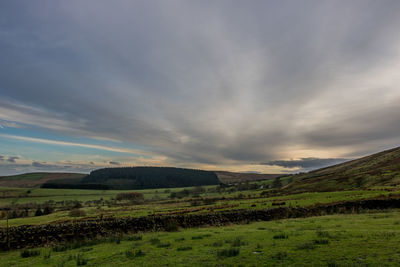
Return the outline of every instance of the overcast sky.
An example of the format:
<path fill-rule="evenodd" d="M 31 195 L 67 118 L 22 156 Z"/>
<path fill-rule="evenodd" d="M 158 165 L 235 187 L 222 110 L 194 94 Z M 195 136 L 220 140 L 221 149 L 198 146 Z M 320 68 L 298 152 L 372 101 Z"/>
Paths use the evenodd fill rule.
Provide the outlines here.
<path fill-rule="evenodd" d="M 303 171 L 328 165 L 400 145 L 400 1 L 299 0 L 285 1 L 101 1 L 5 0 L 0 2 L 0 175 L 42 170 L 55 171 L 87 171 L 104 166 L 135 166 L 139 165 L 168 166 L 276 173 Z"/>

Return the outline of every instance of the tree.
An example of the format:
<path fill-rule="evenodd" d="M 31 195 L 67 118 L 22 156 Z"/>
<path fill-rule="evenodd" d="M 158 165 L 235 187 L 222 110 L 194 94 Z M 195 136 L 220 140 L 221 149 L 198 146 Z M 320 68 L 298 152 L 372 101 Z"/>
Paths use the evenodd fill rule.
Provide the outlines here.
<path fill-rule="evenodd" d="M 122 200 L 139 201 L 143 201 L 144 199 L 144 195 L 142 193 L 134 192 L 130 192 L 126 193 L 120 193 L 116 195 L 116 200 L 120 201 Z"/>
<path fill-rule="evenodd" d="M 43 214 L 43 213 L 40 207 L 38 207 L 35 213 L 35 216 L 42 216 Z"/>
<path fill-rule="evenodd" d="M 279 177 L 276 177 L 273 182 L 272 184 L 272 188 L 278 188 L 282 187 L 282 183 Z"/>
<path fill-rule="evenodd" d="M 43 215 L 45 215 L 49 214 L 53 212 L 53 210 L 50 206 L 46 205 L 43 211 Z"/>

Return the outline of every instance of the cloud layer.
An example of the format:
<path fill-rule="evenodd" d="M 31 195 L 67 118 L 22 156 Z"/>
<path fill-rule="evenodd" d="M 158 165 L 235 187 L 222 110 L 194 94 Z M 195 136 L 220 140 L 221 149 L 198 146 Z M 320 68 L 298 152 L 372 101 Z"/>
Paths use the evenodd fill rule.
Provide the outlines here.
<path fill-rule="evenodd" d="M 149 163 L 217 168 L 245 169 L 255 163 L 260 168 L 267 168 L 262 163 L 282 160 L 278 166 L 293 167 L 284 161 L 291 158 L 297 159 L 300 167 L 317 167 L 302 162 L 311 157 L 326 159 L 354 157 L 400 145 L 400 77 L 398 73 L 400 66 L 400 1 L 314 1 L 260 1 L 254 2 L 208 1 L 195 2 L 179 1 L 70 1 L 66 2 L 42 1 L 40 5 L 31 1 L 0 2 L 0 130 L 5 127 L 19 127 L 72 136 L 124 142 L 140 147 L 138 153 L 150 154 Z M 110 164 L 128 161 L 123 159 L 103 159 Z M 71 144 L 65 141 L 64 146 L 81 146 L 86 144 Z M 24 151 L 15 151 L 15 155 L 23 155 Z M 114 149 L 105 145 L 100 149 Z M 0 136 L 5 144 L 7 138 Z M 40 163 L 41 158 L 32 158 Z"/>

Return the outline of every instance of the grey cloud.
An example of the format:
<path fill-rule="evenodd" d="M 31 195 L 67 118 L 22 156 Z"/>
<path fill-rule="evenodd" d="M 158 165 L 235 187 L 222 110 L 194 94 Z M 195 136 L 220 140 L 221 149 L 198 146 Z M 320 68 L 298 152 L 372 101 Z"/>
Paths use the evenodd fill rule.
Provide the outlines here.
<path fill-rule="evenodd" d="M 4 161 L 4 156 L 0 155 L 0 161 Z"/>
<path fill-rule="evenodd" d="M 111 161 L 110 160 L 109 164 L 114 165 L 120 165 L 120 163 L 119 162 Z"/>
<path fill-rule="evenodd" d="M 16 163 L 16 159 L 20 159 L 19 158 L 18 156 L 10 156 L 12 157 L 8 157 L 7 162 L 14 163 Z"/>
<path fill-rule="evenodd" d="M 132 143 L 166 156 L 169 162 L 196 162 L 210 164 L 271 161 L 282 156 L 282 150 L 298 146 L 322 150 L 346 147 L 353 154 L 377 150 L 381 147 L 400 143 L 399 112 L 397 105 L 400 100 L 397 84 L 378 84 L 357 94 L 354 83 L 377 73 L 390 71 L 390 60 L 400 57 L 397 47 L 400 43 L 398 37 L 400 1 L 303 1 L 255 2 L 207 1 L 199 2 L 173 1 L 166 3 L 162 1 L 147 2 L 70 1 L 58 4 L 45 0 L 41 6 L 30 2 L 24 5 L 0 3 L 0 79 L 2 83 L 0 90 L 1 119 L 22 123 L 73 136 L 101 136 Z M 391 97 L 375 96 L 369 92 L 380 91 Z M 308 108 L 314 101 L 322 104 L 317 109 Z M 334 97 L 326 97 L 325 93 L 331 93 Z"/>
<path fill-rule="evenodd" d="M 51 167 L 51 166 L 50 164 L 42 163 L 34 161 L 33 163 L 32 161 L 32 166 L 35 167 L 41 168 L 46 167 Z"/>
<path fill-rule="evenodd" d="M 324 167 L 341 163 L 349 160 L 351 159 L 339 158 L 302 158 L 298 160 L 279 160 L 269 161 L 262 164 L 269 165 L 274 165 L 283 167 L 288 168 L 301 168 L 304 170 L 310 170 Z"/>

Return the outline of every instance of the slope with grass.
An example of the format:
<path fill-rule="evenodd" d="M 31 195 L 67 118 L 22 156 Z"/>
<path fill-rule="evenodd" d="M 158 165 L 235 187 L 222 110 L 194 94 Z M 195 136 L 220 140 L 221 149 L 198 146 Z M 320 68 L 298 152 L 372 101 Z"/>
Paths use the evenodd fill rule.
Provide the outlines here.
<path fill-rule="evenodd" d="M 229 184 L 230 183 L 248 182 L 264 180 L 270 180 L 283 175 L 281 174 L 271 174 L 251 173 L 242 173 L 223 171 L 215 171 L 216 175 L 217 175 L 219 180 L 223 183 Z"/>
<path fill-rule="evenodd" d="M 219 180 L 214 172 L 201 170 L 167 167 L 119 167 L 117 168 L 106 168 L 95 170 L 76 183 L 70 182 L 49 181 L 41 186 L 45 188 L 60 188 L 83 189 L 114 189 L 121 190 L 161 188 L 187 187 L 192 186 L 215 185 L 219 184 Z"/>
<path fill-rule="evenodd" d="M 43 172 L 37 172 L 33 173 L 27 173 L 9 176 L 0 176 L 0 187 L 8 187 L 31 188 L 43 187 L 46 188 L 50 187 L 53 188 L 68 188 L 73 189 L 76 184 L 79 189 L 84 189 L 81 183 L 82 179 L 86 177 L 88 174 L 78 173 Z M 280 174 L 269 174 L 247 173 L 240 173 L 224 171 L 216 171 L 208 173 L 215 173 L 219 182 L 227 184 L 245 182 L 249 182 L 265 180 L 271 180 L 282 175 Z M 110 189 L 109 183 L 113 188 L 117 179 L 121 184 L 127 183 L 126 179 L 121 181 L 118 177 L 111 177 L 111 181 L 101 182 L 105 184 L 99 188 L 94 189 Z M 215 181 L 211 184 L 219 183 Z M 86 188 L 90 190 L 94 188 Z M 183 185 L 178 187 L 185 186 Z"/>
<path fill-rule="evenodd" d="M 0 187 L 13 187 L 30 188 L 39 187 L 48 181 L 53 180 L 55 181 L 60 180 L 78 180 L 86 176 L 86 174 L 78 173 L 62 173 L 54 172 L 56 173 L 48 172 L 38 172 L 34 173 L 27 173 L 16 175 L 8 176 L 4 176 L 0 177 Z"/>
<path fill-rule="evenodd" d="M 362 214 L 338 215 L 283 220 L 217 227 L 210 227 L 187 229 L 175 232 L 155 232 L 115 237 L 96 241 L 59 245 L 52 248 L 41 248 L 0 252 L 0 266 L 75 266 L 79 265 L 94 266 L 188 266 L 188 262 L 192 266 L 397 266 L 400 261 L 400 234 L 399 229 L 400 213 L 397 209 L 389 212 L 375 212 Z"/>
<path fill-rule="evenodd" d="M 354 160 L 302 174 L 291 175 L 292 182 L 282 188 L 283 191 L 292 193 L 301 192 L 328 191 L 336 191 L 363 188 L 370 188 L 380 186 L 395 186 L 400 184 L 400 147 L 399 147 Z"/>

